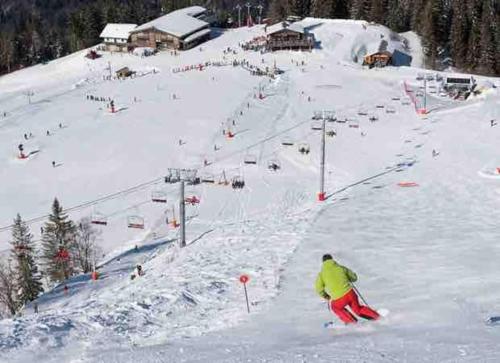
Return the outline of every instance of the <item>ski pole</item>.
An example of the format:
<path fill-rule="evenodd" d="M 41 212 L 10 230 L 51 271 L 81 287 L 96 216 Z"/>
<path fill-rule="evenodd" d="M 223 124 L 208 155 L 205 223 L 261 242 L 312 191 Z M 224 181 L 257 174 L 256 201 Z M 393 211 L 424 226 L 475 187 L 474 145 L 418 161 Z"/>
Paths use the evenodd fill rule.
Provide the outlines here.
<path fill-rule="evenodd" d="M 369 306 L 369 305 L 360 293 L 359 291 L 354 284 L 353 282 L 352 285 L 352 286 L 354 290 L 361 299 L 365 305 Z"/>

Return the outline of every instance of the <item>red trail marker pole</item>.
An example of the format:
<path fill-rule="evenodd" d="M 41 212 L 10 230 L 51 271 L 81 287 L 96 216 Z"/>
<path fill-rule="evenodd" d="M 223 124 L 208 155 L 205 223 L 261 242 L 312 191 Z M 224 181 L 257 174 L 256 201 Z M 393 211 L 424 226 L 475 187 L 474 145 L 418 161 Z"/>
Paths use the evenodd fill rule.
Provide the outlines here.
<path fill-rule="evenodd" d="M 247 312 L 250 313 L 249 303 L 247 290 L 246 285 L 246 284 L 249 280 L 249 277 L 246 275 L 241 275 L 239 279 L 239 281 L 243 284 L 244 288 L 246 302 L 247 308 Z"/>

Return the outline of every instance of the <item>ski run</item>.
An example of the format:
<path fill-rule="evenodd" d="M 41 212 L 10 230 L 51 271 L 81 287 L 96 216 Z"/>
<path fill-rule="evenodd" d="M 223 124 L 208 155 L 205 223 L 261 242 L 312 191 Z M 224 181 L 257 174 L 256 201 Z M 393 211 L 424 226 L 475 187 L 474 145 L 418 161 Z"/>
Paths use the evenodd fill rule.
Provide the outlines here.
<path fill-rule="evenodd" d="M 99 280 L 80 274 L 44 293 L 37 301 L 38 314 L 30 304 L 17 317 L 0 320 L 0 362 L 10 362 L 356 362 L 500 362 L 500 329 L 491 318 L 500 315 L 500 213 L 500 124 L 500 112 L 499 79 L 474 76 L 482 92 L 460 101 L 429 92 L 424 115 L 416 112 L 422 108 L 419 74 L 433 74 L 426 86 L 437 88 L 436 72 L 422 70 L 422 49 L 416 34 L 395 34 L 385 27 L 358 21 L 306 19 L 301 24 L 311 28 L 319 45 L 310 52 L 282 51 L 262 54 L 240 46 L 264 34 L 263 26 L 224 31 L 204 44 L 175 55 L 167 51 L 146 58 L 132 54 L 103 52 L 95 61 L 84 57 L 86 51 L 0 77 L 0 252 L 8 257 L 12 221 L 18 212 L 27 221 L 37 243 L 51 203 L 56 196 L 74 221 L 91 217 L 100 233 Z M 358 274 L 357 287 L 372 307 L 385 312 L 381 320 L 345 327 L 316 293 L 314 285 L 325 252 Z M 362 68 L 361 56 L 384 36 L 397 49 L 406 43 L 413 58 L 412 67 Z M 187 205 L 186 248 L 178 247 L 179 228 L 172 227 L 172 220 L 179 218 L 179 183 L 165 183 L 165 176 L 175 177 L 175 169 L 195 170 L 204 183 L 186 186 Z M 326 126 L 325 202 L 318 201 L 320 179 L 321 117 L 329 116 Z M 109 75 L 126 66 L 136 72 L 135 77 L 109 80 Z M 273 77 L 255 75 L 256 68 L 282 70 Z M 248 275 L 249 314 L 240 276 Z M 138 263 L 144 270 L 133 279 L 129 278 Z M 26 158 L 18 158 L 20 143 Z"/>

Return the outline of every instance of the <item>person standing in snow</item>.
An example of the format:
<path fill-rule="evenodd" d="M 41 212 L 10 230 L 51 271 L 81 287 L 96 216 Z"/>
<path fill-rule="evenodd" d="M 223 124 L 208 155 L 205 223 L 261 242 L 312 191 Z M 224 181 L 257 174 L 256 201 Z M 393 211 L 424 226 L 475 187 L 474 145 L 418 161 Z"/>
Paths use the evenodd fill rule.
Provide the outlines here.
<path fill-rule="evenodd" d="M 356 292 L 354 291 L 352 283 L 357 281 L 357 275 L 352 271 L 346 267 L 340 265 L 334 260 L 330 254 L 324 254 L 323 259 L 322 268 L 316 280 L 315 287 L 316 292 L 324 299 L 329 300 L 330 308 L 345 324 L 356 323 L 358 319 L 345 307 L 349 306 L 353 313 L 363 318 L 370 320 L 376 320 L 380 317 L 378 313 L 367 306 L 360 305 Z"/>

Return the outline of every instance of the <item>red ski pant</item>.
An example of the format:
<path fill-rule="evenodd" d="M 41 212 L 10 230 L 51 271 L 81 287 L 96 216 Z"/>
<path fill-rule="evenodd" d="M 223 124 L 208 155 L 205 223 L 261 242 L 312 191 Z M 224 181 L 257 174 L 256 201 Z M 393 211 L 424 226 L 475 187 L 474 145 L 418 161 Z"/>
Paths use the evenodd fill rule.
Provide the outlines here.
<path fill-rule="evenodd" d="M 360 305 L 358 300 L 358 296 L 352 288 L 350 291 L 340 298 L 336 300 L 331 300 L 331 308 L 336 315 L 346 324 L 358 322 L 357 321 L 356 317 L 345 307 L 349 306 L 352 311 L 357 315 L 363 318 L 370 320 L 375 320 L 380 317 L 378 313 L 372 309 L 367 306 Z"/>

